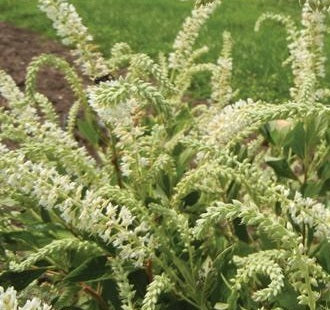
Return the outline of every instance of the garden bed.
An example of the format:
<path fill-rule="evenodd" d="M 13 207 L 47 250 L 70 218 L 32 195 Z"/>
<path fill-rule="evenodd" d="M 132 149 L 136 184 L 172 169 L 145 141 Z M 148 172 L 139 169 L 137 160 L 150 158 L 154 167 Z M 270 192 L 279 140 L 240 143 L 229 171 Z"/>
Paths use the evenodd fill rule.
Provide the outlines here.
<path fill-rule="evenodd" d="M 69 49 L 57 42 L 48 39 L 37 33 L 27 30 L 18 28 L 6 23 L 0 22 L 0 67 L 13 77 L 18 86 L 23 89 L 25 85 L 25 81 L 26 69 L 33 57 L 38 56 L 43 53 L 55 54 L 63 57 L 72 64 L 72 58 Z M 39 91 L 46 95 L 54 104 L 56 110 L 61 116 L 62 122 L 66 115 L 73 101 L 73 95 L 71 90 L 64 79 L 62 75 L 55 70 L 50 68 L 45 68 L 39 75 L 37 86 Z M 5 103 L 0 96 L 0 105 Z"/>

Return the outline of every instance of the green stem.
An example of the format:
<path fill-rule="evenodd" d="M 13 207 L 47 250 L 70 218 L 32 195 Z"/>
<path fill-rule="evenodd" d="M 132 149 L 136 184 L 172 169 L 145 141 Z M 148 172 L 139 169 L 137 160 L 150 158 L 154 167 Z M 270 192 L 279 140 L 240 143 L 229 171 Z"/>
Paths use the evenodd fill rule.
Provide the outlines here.
<path fill-rule="evenodd" d="M 114 167 L 117 179 L 117 182 L 120 188 L 123 188 L 123 185 L 121 172 L 119 164 L 119 155 L 116 146 L 115 137 L 113 133 L 113 128 L 109 125 L 110 144 L 110 146 L 112 153 L 112 163 Z"/>
<path fill-rule="evenodd" d="M 311 288 L 311 286 L 309 274 L 308 265 L 307 264 L 303 264 L 305 265 L 304 272 L 305 270 L 304 275 L 305 281 L 307 288 L 308 297 L 309 301 L 308 304 L 311 310 L 316 310 L 316 305 L 315 300 L 313 296 L 313 292 Z"/>

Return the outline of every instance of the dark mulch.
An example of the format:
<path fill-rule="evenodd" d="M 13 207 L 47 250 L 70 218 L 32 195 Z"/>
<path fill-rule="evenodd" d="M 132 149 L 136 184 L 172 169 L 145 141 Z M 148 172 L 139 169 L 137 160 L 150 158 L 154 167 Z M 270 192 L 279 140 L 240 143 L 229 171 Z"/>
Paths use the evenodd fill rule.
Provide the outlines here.
<path fill-rule="evenodd" d="M 4 70 L 11 75 L 21 89 L 24 89 L 25 83 L 26 68 L 33 57 L 37 56 L 43 53 L 49 53 L 58 55 L 64 58 L 71 63 L 73 62 L 69 49 L 58 43 L 43 37 L 39 34 L 28 30 L 18 28 L 0 21 L 0 68 Z M 45 68 L 39 73 L 38 82 L 38 90 L 47 96 L 53 103 L 57 112 L 60 114 L 63 122 L 74 99 L 72 92 L 61 74 L 55 70 L 50 68 Z M 0 105 L 4 103 L 4 99 L 0 97 Z"/>

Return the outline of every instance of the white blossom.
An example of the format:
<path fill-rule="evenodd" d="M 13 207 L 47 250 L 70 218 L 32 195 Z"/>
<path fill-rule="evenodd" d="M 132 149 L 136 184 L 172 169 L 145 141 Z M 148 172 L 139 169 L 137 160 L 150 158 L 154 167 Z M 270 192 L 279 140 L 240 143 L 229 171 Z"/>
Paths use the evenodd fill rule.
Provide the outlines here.
<path fill-rule="evenodd" d="M 19 305 L 18 307 L 17 293 L 13 287 L 9 287 L 6 291 L 4 288 L 0 286 L 0 309 L 3 310 L 51 310 L 51 306 L 42 303 L 39 299 L 35 298 L 32 299 L 27 301 L 24 306 L 20 307 Z"/>
<path fill-rule="evenodd" d="M 16 296 L 16 292 L 13 287 L 10 287 L 5 291 L 3 287 L 0 287 L 0 309 L 5 310 L 16 310 L 18 306 L 17 298 Z"/>
<path fill-rule="evenodd" d="M 311 228 L 315 228 L 315 236 L 322 239 L 324 238 L 330 240 L 330 210 L 326 208 L 324 204 L 318 202 L 311 198 L 307 197 L 306 198 L 302 197 L 301 193 L 297 192 L 296 191 L 294 199 L 290 202 L 288 206 L 288 210 L 292 219 L 294 223 L 300 226 L 307 225 Z"/>
<path fill-rule="evenodd" d="M 201 131 L 203 135 L 203 139 L 207 145 L 215 146 L 227 143 L 230 139 L 232 137 L 246 127 L 249 121 L 244 113 L 246 107 L 249 108 L 255 104 L 251 99 L 246 100 L 248 101 L 240 100 L 235 103 L 231 105 L 225 106 L 219 113 L 210 108 L 209 115 L 216 114 L 212 117 L 201 121 L 200 126 Z"/>
<path fill-rule="evenodd" d="M 58 34 L 62 39 L 63 44 L 75 46 L 77 48 L 73 51 L 73 55 L 77 57 L 77 63 L 82 66 L 85 73 L 89 76 L 95 77 L 104 75 L 108 73 L 108 68 L 105 61 L 100 53 L 93 50 L 93 45 L 90 43 L 93 41 L 93 37 L 88 33 L 88 29 L 83 25 L 82 20 L 76 11 L 74 6 L 68 3 L 64 0 L 39 0 L 39 8 L 46 13 L 49 18 L 53 21 L 53 26 L 57 31 Z"/>
<path fill-rule="evenodd" d="M 192 52 L 193 45 L 197 37 L 198 37 L 199 31 L 205 22 L 209 17 L 213 13 L 220 1 L 215 1 L 215 2 L 204 5 L 197 8 L 192 11 L 192 15 L 186 19 L 182 27 L 182 29 L 178 34 L 174 42 L 173 47 L 174 51 L 169 55 L 169 67 L 175 69 L 182 69 L 185 65 L 188 59 Z"/>

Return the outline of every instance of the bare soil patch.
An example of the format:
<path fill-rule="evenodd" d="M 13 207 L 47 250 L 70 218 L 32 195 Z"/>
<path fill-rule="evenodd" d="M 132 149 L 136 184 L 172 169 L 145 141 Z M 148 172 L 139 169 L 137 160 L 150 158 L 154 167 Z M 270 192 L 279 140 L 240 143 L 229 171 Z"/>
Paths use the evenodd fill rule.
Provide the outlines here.
<path fill-rule="evenodd" d="M 46 38 L 37 33 L 10 25 L 6 23 L 0 22 L 0 68 L 4 70 L 13 77 L 19 87 L 24 91 L 25 81 L 26 69 L 32 58 L 44 53 L 57 55 L 62 57 L 73 64 L 73 59 L 68 48 L 65 47 L 59 43 Z M 51 68 L 45 68 L 39 73 L 38 82 L 38 90 L 49 98 L 53 103 L 56 110 L 61 116 L 62 121 L 66 118 L 68 111 L 74 99 L 72 92 L 66 81 L 60 73 Z M 4 103 L 4 99 L 0 97 L 0 105 Z"/>

